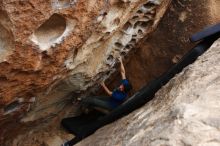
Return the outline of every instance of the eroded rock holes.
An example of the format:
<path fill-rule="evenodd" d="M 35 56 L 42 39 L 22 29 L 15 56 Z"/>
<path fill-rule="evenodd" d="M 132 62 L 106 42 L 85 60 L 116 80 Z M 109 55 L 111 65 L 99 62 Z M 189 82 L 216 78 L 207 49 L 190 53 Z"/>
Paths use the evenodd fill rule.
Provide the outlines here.
<path fill-rule="evenodd" d="M 34 43 L 38 45 L 40 49 L 44 51 L 45 50 L 49 49 L 49 48 L 57 43 L 59 43 L 65 35 L 65 31 L 67 26 L 65 18 L 64 19 L 61 15 L 55 14 L 53 14 L 50 18 L 37 29 L 31 37 L 31 39 Z"/>
<path fill-rule="evenodd" d="M 121 35 L 123 36 L 114 43 L 115 49 L 120 55 L 125 56 L 135 45 L 138 41 L 139 39 L 143 38 L 143 37 L 148 30 L 153 24 L 156 11 L 157 2 L 152 1 L 148 1 L 148 2 L 139 7 L 139 8 L 134 15 L 129 21 L 125 23 L 122 29 L 123 34 Z"/>
<path fill-rule="evenodd" d="M 119 48 L 122 48 L 124 46 L 119 42 L 115 42 L 115 46 Z"/>
<path fill-rule="evenodd" d="M 115 60 L 113 56 L 114 55 L 109 55 L 106 60 L 106 64 L 110 66 L 112 66 L 114 64 Z"/>

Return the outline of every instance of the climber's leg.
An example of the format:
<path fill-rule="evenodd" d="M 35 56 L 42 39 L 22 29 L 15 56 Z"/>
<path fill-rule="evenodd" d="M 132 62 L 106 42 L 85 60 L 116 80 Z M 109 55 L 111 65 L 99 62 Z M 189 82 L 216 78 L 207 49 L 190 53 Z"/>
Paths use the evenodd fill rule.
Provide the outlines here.
<path fill-rule="evenodd" d="M 111 97 L 109 96 L 95 96 L 93 97 L 89 97 L 82 99 L 82 105 L 83 103 L 86 107 L 87 106 L 102 108 L 108 110 L 112 110 L 113 108 L 110 101 L 111 99 Z"/>

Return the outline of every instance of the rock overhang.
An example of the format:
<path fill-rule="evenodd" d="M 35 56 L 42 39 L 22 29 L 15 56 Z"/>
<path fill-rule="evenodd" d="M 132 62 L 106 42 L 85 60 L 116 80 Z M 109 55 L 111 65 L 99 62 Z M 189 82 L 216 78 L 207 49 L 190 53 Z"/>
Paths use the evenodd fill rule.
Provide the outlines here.
<path fill-rule="evenodd" d="M 64 102 L 61 100 L 65 100 L 64 94 L 57 94 L 56 89 L 67 93 L 71 91 L 80 91 L 85 90 L 89 87 L 93 87 L 93 82 L 100 80 L 103 76 L 108 77 L 109 72 L 111 73 L 114 68 L 113 66 L 116 58 L 115 53 L 111 53 L 111 49 L 114 48 L 119 52 L 116 54 L 127 55 L 120 49 L 124 47 L 128 50 L 132 50 L 133 46 L 131 45 L 125 45 L 130 38 L 122 38 L 119 42 L 116 36 L 114 42 L 116 44 L 112 44 L 108 52 L 104 46 L 104 50 L 103 57 L 84 53 L 83 55 L 89 55 L 86 57 L 101 58 L 101 61 L 88 59 L 78 65 L 76 57 L 80 54 L 83 45 L 91 36 L 95 31 L 99 35 L 94 35 L 93 38 L 97 38 L 97 42 L 101 38 L 100 42 L 106 42 L 120 29 L 124 28 L 128 34 L 133 30 L 133 25 L 129 22 L 131 24 L 126 24 L 127 20 L 123 21 L 116 18 L 112 22 L 113 25 L 112 32 L 108 32 L 106 28 L 99 27 L 111 8 L 117 6 L 119 1 L 114 0 L 106 1 L 97 1 L 93 0 L 89 1 L 78 1 L 73 4 L 67 4 L 72 1 L 65 0 L 59 2 L 65 2 L 60 4 L 56 7 L 52 6 L 53 2 L 58 2 L 60 1 L 52 1 L 41 1 L 39 4 L 37 1 L 19 2 L 23 5 L 18 5 L 18 2 L 3 2 L 7 3 L 7 7 L 2 6 L 8 13 L 9 19 L 14 26 L 12 27 L 12 32 L 15 37 L 16 41 L 17 50 L 21 50 L 7 62 L 5 62 L 3 67 L 1 63 L 1 68 L 5 68 L 1 76 L 2 94 L 9 104 L 3 104 L 6 106 L 5 110 L 7 110 L 7 105 L 13 104 L 12 99 L 16 99 L 15 94 L 26 98 L 32 95 L 22 95 L 19 91 L 25 92 L 28 90 L 34 93 L 41 92 L 45 95 L 38 95 L 36 102 L 23 120 L 23 122 L 33 121 L 56 114 L 58 110 L 63 110 Z M 58 14 L 66 20 L 70 19 L 80 23 L 75 26 L 73 32 L 63 40 L 61 44 L 57 44 L 46 51 L 40 50 L 38 46 L 32 42 L 29 42 L 30 35 L 36 30 L 54 14 Z M 183 27 L 184 21 L 189 21 L 192 10 L 182 4 L 187 3 L 199 3 L 191 1 L 182 3 L 179 1 L 174 4 L 184 8 L 176 12 L 172 6 L 170 16 L 177 15 L 183 11 L 184 19 L 181 19 L 181 25 L 178 21 L 177 25 Z M 161 47 L 162 51 L 157 49 L 153 51 L 148 48 L 146 48 L 151 56 L 147 56 L 148 59 L 156 56 L 157 52 L 167 55 L 166 52 L 168 50 L 165 45 L 166 50 Z M 139 3 L 139 0 L 121 0 L 120 7 L 132 4 Z M 171 23 L 176 21 L 169 22 L 165 21 L 162 27 L 171 28 Z M 159 35 L 157 41 L 162 45 L 164 45 L 165 40 L 159 40 L 162 39 Z M 88 42 L 92 48 L 101 46 L 98 42 L 93 46 L 92 42 Z M 68 61 L 74 64 L 70 68 L 66 68 L 67 63 Z M 30 50 L 35 50 L 39 56 L 36 57 Z M 100 69 L 97 71 L 93 69 L 98 63 Z M 7 71 L 12 64 L 13 72 L 7 72 Z M 142 57 L 147 54 L 141 54 L 136 52 L 138 57 Z M 10 98 L 8 98 L 5 93 L 11 91 Z M 145 8 L 142 8 L 137 14 L 142 14 Z M 175 33 L 178 29 L 174 30 L 171 30 L 167 33 Z M 171 35 L 183 39 L 185 39 L 180 35 Z M 159 57 L 152 61 L 157 62 L 162 58 Z M 43 92 L 46 90 L 38 89 L 41 87 L 46 88 L 48 92 Z M 132 39 L 131 42 L 135 43 L 139 39 Z M 197 9 L 199 13 L 196 17 L 201 18 L 199 16 L 202 12 Z M 36 17 L 28 17 L 30 13 L 30 12 Z M 137 30 L 138 34 L 141 35 L 143 31 Z M 156 16 L 159 21 L 162 14 Z M 169 45 L 171 47 L 175 42 L 171 41 Z M 165 33 L 163 33 L 167 38 L 166 42 L 170 40 Z M 197 5 L 194 7 L 204 7 L 204 5 Z M 150 62 L 141 62 L 141 66 L 144 63 L 153 63 L 148 60 Z M 27 137 L 31 135 L 23 135 L 18 137 Z M 12 86 L 16 88 L 16 90 L 10 90 Z M 132 72 L 130 67 L 129 73 L 138 74 L 133 72 Z M 202 20 L 197 23 L 193 23 L 201 25 Z M 30 46 L 20 49 L 28 44 L 30 44 Z M 33 70 L 36 75 L 30 75 Z M 63 77 L 71 76 L 73 77 L 69 79 Z M 18 6 L 14 9 L 8 9 L 15 7 L 15 3 Z M 133 19 L 137 19 L 139 17 L 135 15 Z M 141 22 L 138 22 L 135 26 L 139 26 Z M 57 126 L 60 124 L 55 124 L 58 120 L 52 124 Z M 24 58 L 27 56 L 31 56 L 33 58 Z M 96 72 L 99 72 L 95 77 L 93 76 Z M 101 7 L 101 2 L 106 2 Z M 198 25 L 192 25 L 192 27 L 198 27 Z M 191 28 L 185 30 L 191 32 Z M 58 84 L 58 88 L 52 88 Z M 24 116 L 21 110 L 20 116 Z M 93 49 L 91 52 L 95 54 L 96 53 Z M 162 2 L 154 0 L 155 3 Z M 101 10 L 94 10 L 99 7 Z M 89 72 L 84 73 L 83 69 Z M 100 73 L 100 70 L 107 70 Z M 89 15 L 92 19 L 87 19 Z M 65 51 L 69 49 L 71 53 Z M 144 69 L 149 70 L 149 68 L 144 67 Z M 13 74 L 18 77 L 13 78 Z M 147 1 L 141 1 L 142 4 Z M 116 24 L 121 26 L 117 28 Z M 82 37 L 76 37 L 77 34 Z M 87 65 L 91 66 L 91 71 L 90 69 Z M 90 14 L 83 12 L 88 11 Z M 23 13 L 20 8 L 25 11 Z M 146 20 L 146 16 L 142 19 Z M 99 31 L 104 31 L 101 33 L 97 32 Z M 70 39 L 75 43 L 71 43 Z M 142 42 L 144 46 L 147 44 Z M 135 59 L 131 61 L 135 63 Z M 22 86 L 24 82 L 26 86 Z M 8 130 L 11 128 L 6 126 Z M 187 15 L 184 15 L 187 10 Z M 136 34 L 132 37 L 137 37 Z M 50 79 L 53 79 L 52 84 Z M 72 71 L 75 69 L 79 71 Z M 51 96 L 52 93 L 56 95 Z M 27 142 L 28 138 L 24 141 Z M 207 22 L 206 25 L 211 22 Z M 104 37 L 100 34 L 104 34 Z M 61 67 L 63 69 L 57 69 Z M 144 78 L 147 78 L 144 74 Z M 146 24 L 141 25 L 146 26 Z M 85 25 L 81 27 L 80 25 Z M 18 45 L 20 43 L 23 45 Z M 144 53 L 142 48 L 142 53 Z M 80 67 L 82 65 L 85 67 Z M 65 102 L 70 102 L 69 100 Z M 195 16 L 196 14 L 191 15 Z"/>
<path fill-rule="evenodd" d="M 36 95 L 35 91 L 43 91 L 47 88 L 46 94 L 54 93 L 54 90 L 59 89 L 66 94 L 73 92 L 82 92 L 94 86 L 95 82 L 108 78 L 115 70 L 114 67 L 117 62 L 117 56 L 124 56 L 135 47 L 136 43 L 155 29 L 161 17 L 165 12 L 171 0 L 139 1 L 92 1 L 88 3 L 85 1 L 62 1 L 56 0 L 48 2 L 40 3 L 31 1 L 26 3 L 22 2 L 8 2 L 7 5 L 3 5 L 11 24 L 10 28 L 13 33 L 16 43 L 13 54 L 5 61 L 10 63 L 6 70 L 2 72 L 2 76 L 4 76 L 9 83 L 4 85 L 4 92 L 2 92 L 3 102 L 9 104 L 18 98 L 29 98 Z M 12 79 L 14 85 L 17 85 L 17 90 L 11 89 Z M 18 5 L 17 9 L 11 9 L 11 7 Z M 8 90 L 12 90 L 9 95 Z"/>
<path fill-rule="evenodd" d="M 13 101 L 19 97 L 23 97 L 27 99 L 32 96 L 37 94 L 37 99 L 34 106 L 25 117 L 23 121 L 28 122 L 37 120 L 57 112 L 55 103 L 59 103 L 62 99 L 64 94 L 51 97 L 48 96 L 57 89 L 66 93 L 86 91 L 89 88 L 94 86 L 95 82 L 109 77 L 115 70 L 114 66 L 119 55 L 126 56 L 128 52 L 134 48 L 136 43 L 155 29 L 159 21 L 169 5 L 170 0 L 141 1 L 143 0 L 123 1 L 118 2 L 116 1 L 91 1 L 89 2 L 85 1 L 45 1 L 41 3 L 30 1 L 26 3 L 22 2 L 8 2 L 4 9 L 9 13 L 9 17 L 12 24 L 12 31 L 15 38 L 16 45 L 15 49 L 15 54 L 12 54 L 6 62 L 10 63 L 0 75 L 5 77 L 8 83 L 3 86 L 4 90 L 1 94 L 4 99 L 2 102 L 6 107 L 7 112 L 7 105 L 13 104 Z M 11 116 L 18 113 L 22 116 L 27 108 L 29 111 L 29 106 L 24 105 L 25 111 L 20 111 L 10 112 Z M 50 112 L 46 112 L 48 105 L 54 105 Z M 55 6 L 54 2 L 62 2 Z M 37 92 L 44 92 L 44 95 Z M 15 91 L 13 87 L 17 86 Z M 16 7 L 15 10 L 10 8 Z"/>

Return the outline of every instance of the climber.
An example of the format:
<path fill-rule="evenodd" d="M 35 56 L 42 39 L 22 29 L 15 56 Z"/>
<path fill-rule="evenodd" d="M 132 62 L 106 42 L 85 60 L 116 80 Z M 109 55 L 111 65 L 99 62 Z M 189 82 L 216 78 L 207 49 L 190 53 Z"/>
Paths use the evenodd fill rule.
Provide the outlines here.
<path fill-rule="evenodd" d="M 93 107 L 96 109 L 97 109 L 108 112 L 114 109 L 123 103 L 128 95 L 128 93 L 131 89 L 132 87 L 128 80 L 126 79 L 125 70 L 122 60 L 121 56 L 119 59 L 120 65 L 120 71 L 122 79 L 119 87 L 116 88 L 112 91 L 109 90 L 107 86 L 106 86 L 104 82 L 100 82 L 102 83 L 100 84 L 108 95 L 109 96 L 102 96 L 88 97 L 83 99 L 82 102 L 85 105 L 89 107 Z"/>
<path fill-rule="evenodd" d="M 109 96 L 97 96 L 89 97 L 82 99 L 82 104 L 86 106 L 87 107 L 91 107 L 102 111 L 106 113 L 114 109 L 123 103 L 128 95 L 128 90 L 129 92 L 132 88 L 131 84 L 129 82 L 126 78 L 124 65 L 123 64 L 121 56 L 119 59 L 120 65 L 120 71 L 122 79 L 119 87 L 116 88 L 112 91 L 110 91 L 103 81 L 102 83 L 101 81 L 101 85 L 105 91 L 108 95 Z M 66 142 L 61 146 L 72 146 L 74 142 L 75 139 L 73 139 L 71 140 Z"/>

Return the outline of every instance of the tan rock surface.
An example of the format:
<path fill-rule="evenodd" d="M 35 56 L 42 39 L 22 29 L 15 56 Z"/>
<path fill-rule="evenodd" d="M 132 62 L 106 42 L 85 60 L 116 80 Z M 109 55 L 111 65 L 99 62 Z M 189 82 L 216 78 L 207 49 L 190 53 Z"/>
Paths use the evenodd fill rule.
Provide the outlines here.
<path fill-rule="evenodd" d="M 147 35 L 155 29 L 169 5 L 171 0 L 155 0 L 151 1 L 141 0 L 118 1 L 110 0 L 93 0 L 89 1 L 85 0 L 39 0 L 41 1 L 29 0 L 25 1 L 19 0 L 2 0 L 0 3 L 0 30 L 1 34 L 0 41 L 1 60 L 0 65 L 1 68 L 0 73 L 0 126 L 1 130 L 0 137 L 0 144 L 7 139 L 17 136 L 14 145 L 24 145 L 21 139 L 31 135 L 25 132 L 30 131 L 36 134 L 28 139 L 34 139 L 45 132 L 35 132 L 47 125 L 46 124 L 55 122 L 57 128 L 62 117 L 65 117 L 72 108 L 65 105 L 70 102 L 68 94 L 85 91 L 102 79 L 107 77 L 115 71 L 114 66 L 116 59 L 119 55 L 126 55 L 140 39 Z M 31 103 L 31 97 L 35 97 L 35 101 Z M 12 133 L 8 132 L 13 129 L 17 129 Z M 13 142 L 9 141 L 8 146 Z M 50 134 L 47 131 L 45 135 Z M 25 144 L 31 144 L 26 141 Z"/>
<path fill-rule="evenodd" d="M 172 146 L 176 145 L 181 146 L 189 145 L 198 146 L 216 146 L 220 145 L 220 130 L 219 132 L 220 124 L 220 71 L 220 39 L 214 43 L 211 48 L 194 63 L 184 69 L 181 73 L 177 75 L 157 93 L 154 99 L 141 108 L 133 112 L 127 116 L 117 121 L 98 130 L 97 132 L 80 143 L 76 146 L 94 146 L 92 145 L 101 146 L 111 146 L 115 145 L 120 146 L 157 146 L 161 145 Z"/>
<path fill-rule="evenodd" d="M 145 0 L 106 0 L 52 0 L 40 1 L 30 0 L 26 1 L 14 0 L 2 0 L 0 3 L 0 51 L 1 55 L 0 64 L 0 81 L 1 85 L 0 90 L 0 145 L 7 146 L 27 146 L 34 145 L 38 146 L 56 144 L 60 146 L 61 140 L 70 139 L 72 136 L 64 132 L 60 125 L 61 118 L 75 114 L 76 108 L 71 105 L 69 93 L 74 92 L 72 96 L 77 97 L 87 88 L 96 87 L 90 91 L 98 94 L 95 83 L 103 77 L 106 78 L 114 71 L 115 57 L 119 54 L 124 55 L 129 52 L 132 52 L 125 58 L 127 74 L 133 85 L 135 91 L 173 65 L 173 59 L 180 57 L 193 45 L 188 43 L 188 36 L 208 25 L 216 23 L 220 21 L 218 5 L 220 4 L 218 0 L 208 1 L 210 0 L 191 1 L 179 0 L 173 1 L 168 12 L 162 20 L 155 32 L 149 37 L 147 34 L 154 30 L 167 7 L 169 0 L 150 0 L 149 5 L 144 5 L 148 2 Z M 28 102 L 32 96 L 36 96 L 36 101 L 32 104 L 18 104 L 16 99 L 21 99 Z M 110 87 L 116 86 L 118 79 L 117 74 L 113 74 L 109 83 Z M 146 24 L 138 21 L 149 21 L 150 25 L 143 29 Z M 150 10 L 143 15 L 143 11 L 146 12 L 145 6 Z M 142 41 L 138 41 L 144 36 L 147 36 Z M 134 42 L 140 43 L 134 46 Z"/>
<path fill-rule="evenodd" d="M 35 92 L 41 92 L 47 90 L 48 94 L 55 85 L 59 84 L 69 93 L 85 90 L 90 87 L 107 73 L 110 74 L 114 65 L 116 57 L 120 54 L 126 54 L 138 40 L 142 38 L 156 27 L 159 21 L 169 4 L 170 0 L 156 0 L 152 1 L 136 0 L 126 2 L 120 1 L 116 2 L 110 1 L 101 1 L 93 0 L 89 2 L 84 0 L 80 1 L 71 0 L 67 1 L 52 0 L 50 1 L 11 1 L 3 0 L 1 3 L 1 23 L 0 27 L 3 34 L 0 39 L 2 49 L 4 54 L 12 54 L 10 55 L 5 55 L 0 65 L 4 69 L 0 71 L 1 80 L 0 95 L 1 93 L 0 103 L 3 105 L 10 103 L 18 97 L 28 98 L 33 95 L 37 96 Z"/>

